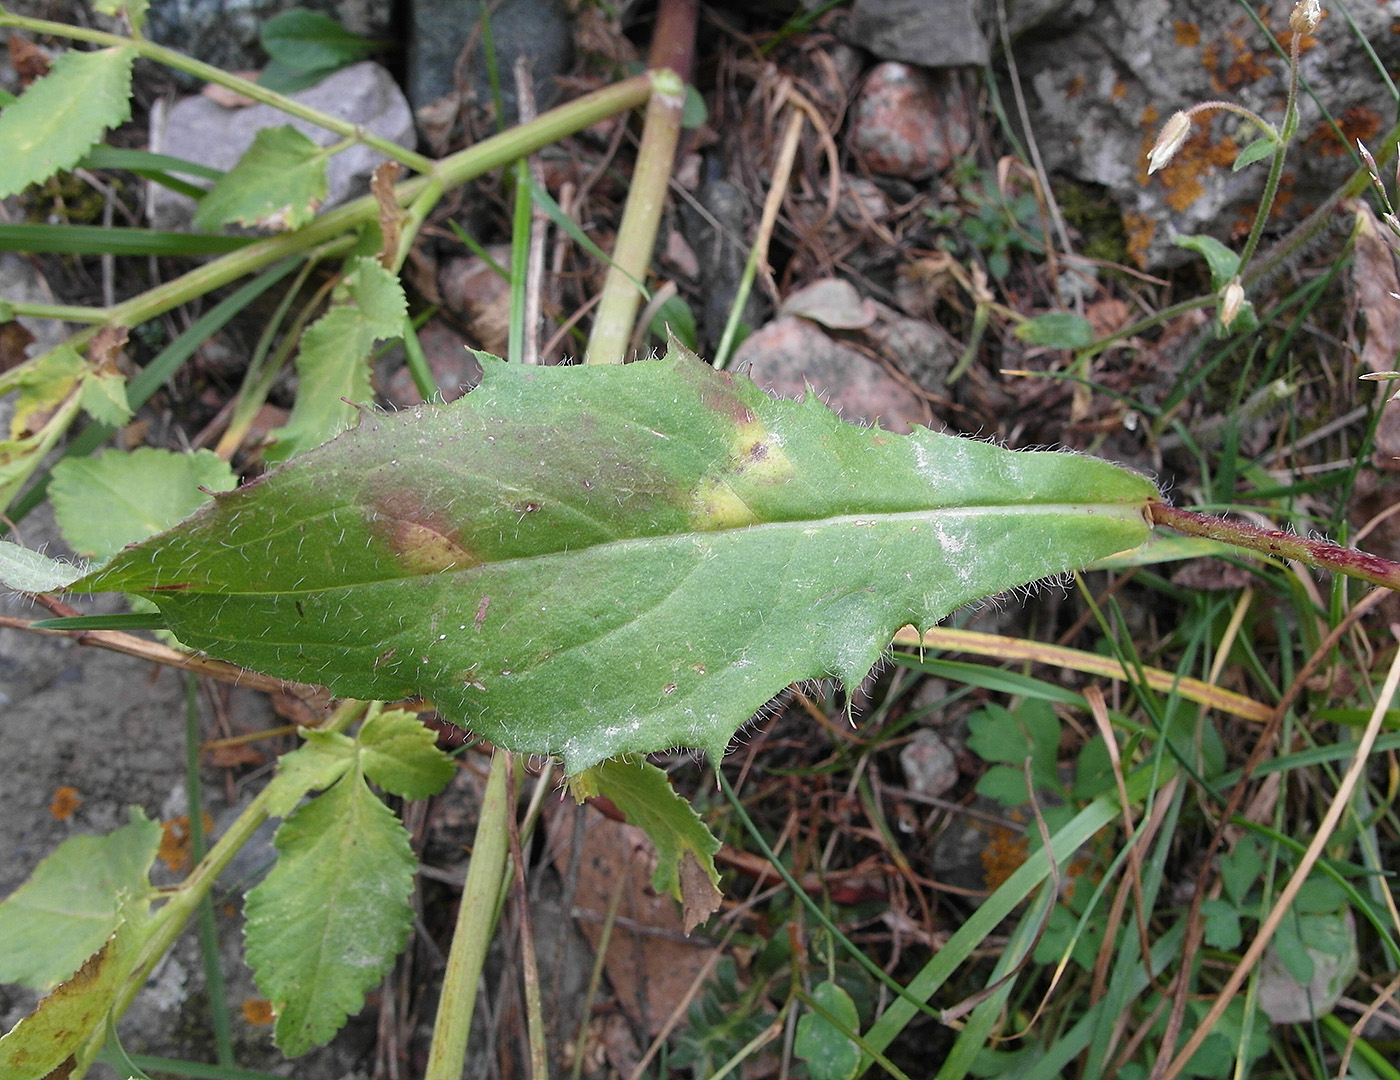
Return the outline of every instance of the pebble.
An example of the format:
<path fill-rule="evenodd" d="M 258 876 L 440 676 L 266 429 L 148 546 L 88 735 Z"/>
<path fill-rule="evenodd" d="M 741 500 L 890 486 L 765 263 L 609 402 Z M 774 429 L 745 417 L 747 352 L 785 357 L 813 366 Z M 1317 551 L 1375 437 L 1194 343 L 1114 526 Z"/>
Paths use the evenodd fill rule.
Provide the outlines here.
<path fill-rule="evenodd" d="M 956 72 L 928 72 L 900 62 L 885 62 L 872 70 L 852 110 L 847 139 L 849 148 L 869 171 L 916 181 L 925 180 L 949 168 L 958 157 L 968 152 L 972 137 L 972 118 Z"/>

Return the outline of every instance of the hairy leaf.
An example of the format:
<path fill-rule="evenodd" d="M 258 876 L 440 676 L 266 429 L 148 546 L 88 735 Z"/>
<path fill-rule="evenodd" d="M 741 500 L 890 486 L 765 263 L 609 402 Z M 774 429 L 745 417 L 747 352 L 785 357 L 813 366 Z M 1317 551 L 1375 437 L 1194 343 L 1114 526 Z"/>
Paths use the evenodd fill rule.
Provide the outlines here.
<path fill-rule="evenodd" d="M 268 813 L 273 816 L 288 817 L 304 795 L 310 791 L 328 789 L 343 777 L 355 764 L 357 751 L 354 740 L 340 733 L 301 729 L 306 744 L 279 757 L 277 774 L 268 789 Z"/>
<path fill-rule="evenodd" d="M 368 404 L 372 399 L 369 358 L 375 341 L 399 335 L 407 310 L 406 299 L 397 278 L 372 258 L 363 257 L 352 260 L 343 279 L 334 292 L 332 308 L 305 331 L 296 363 L 300 384 L 289 423 L 272 434 L 278 441 L 266 455 L 270 460 L 284 460 L 321 444 L 354 423 L 357 408 L 349 402 Z"/>
<path fill-rule="evenodd" d="M 264 881 L 247 895 L 247 956 L 260 989 L 276 1011 L 275 1043 L 291 1057 L 329 1040 L 349 1015 L 361 1008 L 365 992 L 377 984 L 402 947 L 413 917 L 409 901 L 416 863 L 403 825 L 369 789 L 357 769 L 288 817 L 276 834 L 279 861 Z"/>
<path fill-rule="evenodd" d="M 98 951 L 123 920 L 138 920 L 144 913 L 144 899 L 149 892 L 148 873 L 158 850 L 161 829 L 137 808 L 131 808 L 129 824 L 103 836 L 70 836 L 39 865 L 29 879 L 0 904 L 0 982 L 16 982 L 44 991 L 71 975 L 84 961 Z"/>
<path fill-rule="evenodd" d="M 237 484 L 229 465 L 207 449 L 188 454 L 144 446 L 128 453 L 111 449 L 91 458 L 67 458 L 54 465 L 50 494 L 57 521 L 66 541 L 78 554 L 105 561 L 126 545 L 146 539 L 187 517 L 209 499 L 211 491 L 228 491 Z"/>
<path fill-rule="evenodd" d="M 193 222 L 196 228 L 211 231 L 230 223 L 292 230 L 311 221 L 329 191 L 326 170 L 329 152 L 289 125 L 258 130 L 253 143 L 232 170 L 219 179 L 214 188 L 201 199 Z"/>
<path fill-rule="evenodd" d="M 8 541 L 0 541 L 0 582 L 5 588 L 32 593 L 48 592 L 62 590 L 82 576 L 84 568 L 55 560 L 37 551 L 27 549 Z"/>
<path fill-rule="evenodd" d="M 324 682 L 341 695 L 386 701 L 422 693 L 447 717 L 513 750 L 560 755 L 571 773 L 620 754 L 688 745 L 720 755 L 737 727 L 792 681 L 830 675 L 854 686 L 868 673 L 897 629 L 910 622 L 926 628 L 964 603 L 1067 570 L 1144 541 L 1151 482 L 1099 460 L 1066 454 L 1020 453 L 920 429 L 906 437 L 843 423 L 818 401 L 774 401 L 747 379 L 715 371 L 675 345 L 667 360 L 585 368 L 520 367 L 487 360 L 482 386 L 456 403 L 363 420 L 358 429 L 215 503 L 172 531 L 127 551 L 75 587 L 139 592 L 155 601 L 182 642 L 216 656 L 287 678 Z"/>
<path fill-rule="evenodd" d="M 80 399 L 83 410 L 97 422 L 118 429 L 131 419 L 132 413 L 126 393 L 126 380 L 119 373 L 90 371 L 83 378 L 80 393 Z"/>
<path fill-rule="evenodd" d="M 0 117 L 0 198 L 20 193 L 23 189 L 77 163 L 107 129 L 129 120 L 132 65 L 137 52 L 132 47 L 121 47 L 88 52 L 68 51 L 55 59 L 48 74 L 34 82 L 18 100 L 6 107 Z"/>

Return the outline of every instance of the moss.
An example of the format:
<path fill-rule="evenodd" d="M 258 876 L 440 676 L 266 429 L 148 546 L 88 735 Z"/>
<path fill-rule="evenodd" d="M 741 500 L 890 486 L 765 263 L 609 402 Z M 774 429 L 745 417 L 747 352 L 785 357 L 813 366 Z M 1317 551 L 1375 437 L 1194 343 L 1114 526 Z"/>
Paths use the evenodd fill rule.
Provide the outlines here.
<path fill-rule="evenodd" d="M 1080 254 L 1114 263 L 1123 263 L 1129 259 L 1128 234 L 1120 208 L 1106 189 L 1098 185 L 1076 181 L 1060 180 L 1054 184 L 1054 193 L 1066 222 L 1078 232 L 1081 238 Z"/>

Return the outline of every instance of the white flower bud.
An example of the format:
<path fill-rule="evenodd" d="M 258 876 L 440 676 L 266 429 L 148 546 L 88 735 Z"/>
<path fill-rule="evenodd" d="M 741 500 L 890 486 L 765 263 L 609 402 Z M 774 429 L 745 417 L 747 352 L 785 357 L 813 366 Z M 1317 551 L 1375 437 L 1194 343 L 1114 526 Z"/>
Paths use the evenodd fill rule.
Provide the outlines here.
<path fill-rule="evenodd" d="M 1315 30 L 1321 19 L 1321 10 L 1319 0 L 1298 0 L 1290 13 L 1289 24 L 1295 34 L 1310 34 Z"/>
<path fill-rule="evenodd" d="M 1165 166 L 1174 157 L 1186 140 L 1190 132 L 1191 122 L 1189 114 L 1183 111 L 1179 111 L 1172 115 L 1162 129 L 1155 144 L 1149 154 L 1148 163 L 1148 175 Z"/>
<path fill-rule="evenodd" d="M 1245 293 L 1240 278 L 1237 276 L 1230 281 L 1222 291 L 1221 296 L 1220 319 L 1223 326 L 1227 329 L 1231 326 L 1241 311 L 1245 298 Z"/>

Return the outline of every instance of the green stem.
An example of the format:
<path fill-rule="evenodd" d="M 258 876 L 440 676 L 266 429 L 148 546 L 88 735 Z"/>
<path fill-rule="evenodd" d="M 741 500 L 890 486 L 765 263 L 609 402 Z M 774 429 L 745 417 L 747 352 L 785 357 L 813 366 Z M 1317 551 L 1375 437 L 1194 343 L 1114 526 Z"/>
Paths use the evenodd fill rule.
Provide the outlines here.
<path fill-rule="evenodd" d="M 512 809 L 507 789 L 507 751 L 497 749 L 493 756 L 451 946 L 435 1023 L 424 1080 L 461 1080 L 478 983 L 492 936 L 496 903 L 504 882 L 508 844 L 508 816 Z"/>
<path fill-rule="evenodd" d="M 112 47 L 130 47 L 143 57 L 184 72 L 195 78 L 221 86 L 354 141 L 362 143 L 420 173 L 430 173 L 434 167 L 433 160 L 365 130 L 362 126 L 327 114 L 267 88 L 142 38 L 131 38 L 95 30 L 4 13 L 0 15 L 0 25 Z"/>
<path fill-rule="evenodd" d="M 1310 539 L 1282 531 L 1264 529 L 1241 522 L 1214 517 L 1152 501 L 1147 506 L 1148 519 L 1155 525 L 1164 525 L 1183 534 L 1210 538 L 1241 548 L 1283 559 L 1290 559 L 1400 591 L 1400 564 L 1354 548 L 1344 547 L 1328 541 Z"/>
<path fill-rule="evenodd" d="M 200 899 L 197 912 L 197 925 L 210 1017 L 218 1065 L 233 1066 L 235 1061 L 231 1026 L 228 1013 L 226 987 L 222 970 L 218 931 L 212 900 L 207 891 Z M 196 866 L 206 856 L 206 838 L 203 825 L 204 811 L 199 757 L 200 737 L 198 699 L 198 679 L 192 674 L 186 673 L 186 774 L 191 860 Z"/>
<path fill-rule="evenodd" d="M 624 363 L 640 300 L 637 282 L 644 280 L 651 260 L 678 143 L 684 102 L 684 85 L 672 71 L 654 72 L 654 89 L 647 110 L 642 139 L 623 216 L 587 348 L 587 363 Z"/>
<path fill-rule="evenodd" d="M 84 323 L 101 324 L 107 320 L 106 309 L 77 306 L 5 301 L 0 301 L 0 305 L 12 316 L 26 316 Z"/>

